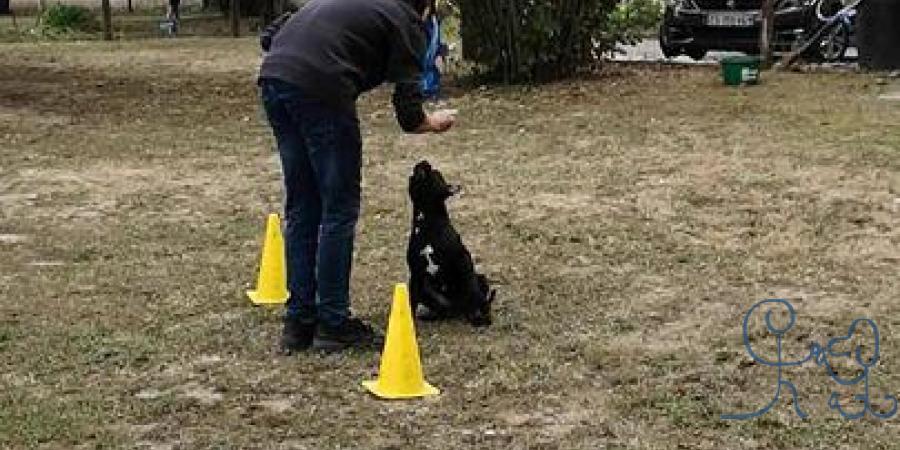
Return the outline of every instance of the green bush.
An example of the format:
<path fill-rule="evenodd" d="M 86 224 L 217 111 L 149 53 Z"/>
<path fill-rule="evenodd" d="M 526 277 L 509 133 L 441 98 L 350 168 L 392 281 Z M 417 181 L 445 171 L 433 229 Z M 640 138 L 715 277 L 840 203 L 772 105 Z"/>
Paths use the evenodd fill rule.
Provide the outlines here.
<path fill-rule="evenodd" d="M 41 16 L 41 22 L 44 29 L 53 32 L 65 33 L 66 32 L 89 32 L 99 30 L 98 22 L 94 14 L 89 9 L 79 6 L 56 4 L 49 7 L 45 10 Z"/>
<path fill-rule="evenodd" d="M 460 35 L 462 40 L 463 56 L 487 69 L 488 73 L 509 82 L 541 82 L 570 76 L 597 63 L 602 55 L 614 51 L 617 44 L 632 42 L 657 23 L 661 14 L 661 0 L 455 0 L 455 5 L 459 9 L 461 21 Z"/>

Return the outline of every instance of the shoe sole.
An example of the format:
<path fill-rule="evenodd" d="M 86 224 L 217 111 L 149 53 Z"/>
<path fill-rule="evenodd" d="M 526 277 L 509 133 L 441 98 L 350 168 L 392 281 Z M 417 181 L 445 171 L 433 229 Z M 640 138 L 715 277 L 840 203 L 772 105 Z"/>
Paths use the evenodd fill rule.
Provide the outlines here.
<path fill-rule="evenodd" d="M 328 340 L 319 340 L 317 339 L 313 341 L 312 348 L 315 350 L 330 353 L 335 352 L 339 352 L 350 349 L 373 350 L 384 344 L 376 341 L 361 343 L 362 342 L 350 343 L 346 343 Z"/>

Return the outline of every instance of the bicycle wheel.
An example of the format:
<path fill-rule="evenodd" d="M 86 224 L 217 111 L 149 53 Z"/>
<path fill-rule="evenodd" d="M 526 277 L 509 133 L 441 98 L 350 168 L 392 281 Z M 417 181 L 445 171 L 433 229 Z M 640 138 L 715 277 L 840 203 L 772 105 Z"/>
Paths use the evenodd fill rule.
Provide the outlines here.
<path fill-rule="evenodd" d="M 845 56 L 850 43 L 850 30 L 846 24 L 841 23 L 826 33 L 815 47 L 814 53 L 817 59 L 826 62 L 836 62 L 842 60 Z"/>

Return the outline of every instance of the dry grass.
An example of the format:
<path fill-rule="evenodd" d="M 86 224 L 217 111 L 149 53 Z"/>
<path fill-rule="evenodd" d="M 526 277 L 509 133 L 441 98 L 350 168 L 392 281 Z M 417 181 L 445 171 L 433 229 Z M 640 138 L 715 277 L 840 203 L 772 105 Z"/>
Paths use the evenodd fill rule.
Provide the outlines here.
<path fill-rule="evenodd" d="M 813 419 L 800 422 L 785 400 L 761 420 L 735 423 L 719 421 L 718 414 L 752 410 L 766 403 L 774 389 L 774 372 L 750 364 L 741 346 L 740 321 L 747 307 L 768 295 L 792 298 L 800 316 L 785 348 L 798 355 L 808 340 L 843 333 L 852 317 L 870 316 L 882 327 L 882 360 L 872 378 L 877 388 L 900 394 L 900 283 L 897 278 L 900 255 L 900 104 L 874 100 L 883 89 L 868 76 L 765 74 L 765 85 L 750 89 L 724 89 L 711 69 L 613 67 L 599 79 L 528 89 L 454 91 L 451 104 L 462 111 L 459 127 L 447 136 L 403 137 L 394 123 L 385 91 L 366 97 L 361 106 L 365 139 L 365 210 L 360 229 L 353 285 L 355 312 L 384 327 L 393 283 L 405 279 L 404 249 L 409 213 L 404 191 L 407 173 L 419 158 L 428 158 L 467 190 L 451 207 L 460 229 L 485 271 L 502 281 L 494 327 L 479 333 L 462 324 L 422 325 L 418 331 L 428 379 L 444 390 L 440 398 L 390 404 L 369 398 L 358 384 L 377 370 L 377 354 L 275 356 L 279 313 L 250 307 L 242 292 L 254 277 L 265 213 L 279 210 L 280 176 L 268 129 L 260 116 L 253 80 L 258 57 L 254 40 L 179 40 L 163 42 L 5 45 L 0 66 L 0 360 L 0 448 L 348 448 L 371 449 L 428 448 L 591 449 L 898 448 L 898 420 L 846 422 L 827 408 L 826 397 L 834 386 L 819 368 L 788 369 Z"/>
<path fill-rule="evenodd" d="M 0 43 L 45 42 L 60 42 L 78 40 L 88 41 L 93 40 L 101 40 L 103 35 L 100 25 L 103 16 L 98 9 L 93 11 L 98 24 L 97 29 L 89 32 L 54 33 L 43 30 L 36 12 L 14 9 L 16 16 L 0 16 Z M 168 37 L 161 24 L 166 18 L 166 2 L 155 2 L 152 8 L 144 8 L 142 4 L 133 14 L 122 10 L 114 10 L 112 18 L 113 33 L 116 39 L 130 40 L 151 38 L 155 39 Z M 182 8 L 178 34 L 182 37 L 218 37 L 231 36 L 230 19 L 213 9 L 204 12 L 198 7 Z M 240 32 L 245 36 L 254 36 L 259 30 L 260 26 L 258 17 L 241 19 Z M 95 0 L 82 0 L 86 2 L 96 3 Z M 77 1 L 68 3 L 76 5 Z"/>

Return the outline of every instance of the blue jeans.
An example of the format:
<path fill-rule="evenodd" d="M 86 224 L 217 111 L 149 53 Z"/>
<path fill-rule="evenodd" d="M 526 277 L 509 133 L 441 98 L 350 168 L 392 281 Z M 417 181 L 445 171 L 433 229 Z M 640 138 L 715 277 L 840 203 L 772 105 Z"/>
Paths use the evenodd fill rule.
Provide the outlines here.
<path fill-rule="evenodd" d="M 286 316 L 307 323 L 317 322 L 332 327 L 340 326 L 350 315 L 349 287 L 355 230 L 360 211 L 361 157 L 362 147 L 358 119 L 354 113 L 334 109 L 306 95 L 297 86 L 274 79 L 264 79 L 261 83 L 261 97 L 280 152 L 286 194 L 285 201 L 285 241 L 289 297 Z"/>

